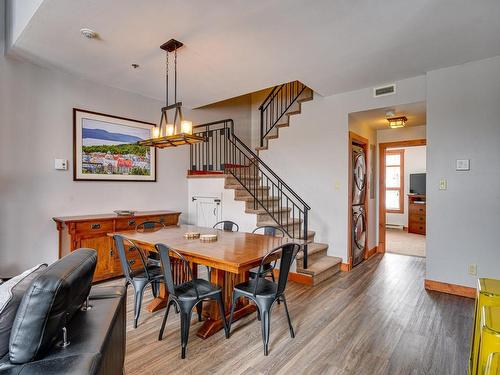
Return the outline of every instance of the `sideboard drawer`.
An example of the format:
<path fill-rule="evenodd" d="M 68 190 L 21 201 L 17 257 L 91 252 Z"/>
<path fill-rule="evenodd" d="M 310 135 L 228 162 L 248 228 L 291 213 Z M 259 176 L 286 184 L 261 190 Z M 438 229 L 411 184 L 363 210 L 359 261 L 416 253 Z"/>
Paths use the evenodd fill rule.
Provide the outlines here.
<path fill-rule="evenodd" d="M 144 218 L 138 218 L 130 217 L 132 218 L 121 219 L 117 219 L 116 222 L 116 229 L 117 231 L 126 230 L 134 230 L 137 224 L 138 224 L 145 220 Z"/>
<path fill-rule="evenodd" d="M 421 214 L 425 215 L 426 213 L 426 205 L 420 204 L 410 204 L 409 207 L 409 213 L 412 214 Z"/>
<path fill-rule="evenodd" d="M 408 229 L 409 233 L 423 234 L 424 236 L 426 233 L 426 227 L 425 223 L 410 222 L 409 227 Z"/>
<path fill-rule="evenodd" d="M 409 218 L 410 223 L 411 222 L 420 223 L 425 223 L 426 221 L 426 216 L 422 214 L 411 214 Z"/>
<path fill-rule="evenodd" d="M 97 233 L 102 232 L 109 232 L 113 230 L 113 223 L 110 219 L 106 221 L 89 221 L 76 223 L 76 231 L 79 232 Z"/>

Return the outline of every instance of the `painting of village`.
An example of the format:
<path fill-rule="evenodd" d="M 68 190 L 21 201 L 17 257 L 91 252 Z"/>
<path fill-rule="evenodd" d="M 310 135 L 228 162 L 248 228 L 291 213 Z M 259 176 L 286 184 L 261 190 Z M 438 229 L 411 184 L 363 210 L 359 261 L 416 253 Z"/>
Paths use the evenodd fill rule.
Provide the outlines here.
<path fill-rule="evenodd" d="M 149 181 L 155 179 L 154 154 L 154 148 L 137 145 L 137 142 L 151 137 L 151 126 L 133 126 L 128 121 L 124 123 L 117 120 L 101 119 L 94 116 L 81 116 L 78 132 L 80 137 L 77 161 L 78 179 L 96 179 L 136 181 Z"/>

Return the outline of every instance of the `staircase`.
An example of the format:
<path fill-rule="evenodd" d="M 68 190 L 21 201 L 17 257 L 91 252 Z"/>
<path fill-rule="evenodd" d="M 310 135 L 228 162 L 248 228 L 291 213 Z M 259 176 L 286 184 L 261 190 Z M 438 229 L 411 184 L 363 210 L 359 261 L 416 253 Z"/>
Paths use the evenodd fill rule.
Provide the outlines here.
<path fill-rule="evenodd" d="M 315 232 L 308 229 L 308 215 L 310 208 L 266 163 L 234 134 L 234 125 L 231 119 L 194 126 L 193 133 L 207 138 L 207 142 L 190 145 L 190 174 L 223 174 L 225 179 L 225 188 L 234 190 L 234 200 L 245 202 L 245 213 L 256 215 L 256 226 L 268 225 L 281 227 L 290 238 L 307 239 L 304 250 L 297 255 L 296 270 L 309 284 L 314 285 L 340 272 L 341 258 L 327 256 L 328 244 L 314 242 Z M 278 137 L 280 128 L 289 126 L 290 117 L 301 112 L 301 103 L 312 99 L 312 90 L 297 81 L 275 87 L 260 107 L 261 115 L 261 145 L 257 148 L 257 152 L 267 149 L 269 141 Z"/>
<path fill-rule="evenodd" d="M 261 151 L 267 150 L 270 140 L 279 138 L 279 132 L 281 128 L 289 127 L 291 117 L 301 113 L 301 103 L 313 100 L 313 92 L 310 88 L 297 81 L 289 83 L 277 86 L 270 92 L 259 108 L 260 114 L 260 146 L 256 147 L 257 155 Z"/>

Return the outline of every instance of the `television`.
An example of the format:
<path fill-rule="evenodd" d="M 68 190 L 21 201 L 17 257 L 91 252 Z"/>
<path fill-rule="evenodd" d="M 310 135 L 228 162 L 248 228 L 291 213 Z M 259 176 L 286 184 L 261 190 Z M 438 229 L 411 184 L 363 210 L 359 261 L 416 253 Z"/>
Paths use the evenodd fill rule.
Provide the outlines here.
<path fill-rule="evenodd" d="M 410 174 L 410 193 L 412 194 L 425 195 L 426 193 L 426 173 L 417 173 L 415 174 Z"/>

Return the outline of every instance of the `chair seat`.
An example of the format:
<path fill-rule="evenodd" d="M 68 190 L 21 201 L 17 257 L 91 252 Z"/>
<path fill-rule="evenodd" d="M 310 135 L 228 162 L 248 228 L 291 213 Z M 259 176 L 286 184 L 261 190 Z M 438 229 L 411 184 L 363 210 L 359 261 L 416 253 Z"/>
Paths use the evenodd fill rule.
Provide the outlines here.
<path fill-rule="evenodd" d="M 150 280 L 151 279 L 162 279 L 163 277 L 163 273 L 161 267 L 156 266 L 152 265 L 154 266 L 148 266 L 148 271 Z M 146 273 L 144 269 L 142 268 L 136 270 L 132 270 L 131 274 L 131 277 L 136 279 L 141 278 L 147 279 L 148 278 Z"/>
<path fill-rule="evenodd" d="M 273 272 L 274 266 L 270 263 L 263 265 L 262 270 L 260 274 L 260 276 L 264 276 L 272 272 Z M 250 278 L 256 278 L 259 273 L 259 267 L 255 267 L 249 271 L 249 274 Z"/>
<path fill-rule="evenodd" d="M 178 299 L 181 300 L 197 299 L 195 287 L 195 283 L 198 290 L 199 296 L 200 299 L 207 298 L 216 294 L 222 290 L 219 286 L 212 284 L 206 280 L 202 279 L 194 279 L 196 280 L 186 282 L 175 287 L 175 293 Z"/>
<path fill-rule="evenodd" d="M 256 295 L 263 298 L 275 298 L 277 291 L 278 284 L 263 278 L 257 279 L 251 279 L 243 283 L 239 284 L 234 287 L 234 290 L 246 296 L 253 296 L 255 288 L 255 284 L 258 280 Z"/>

